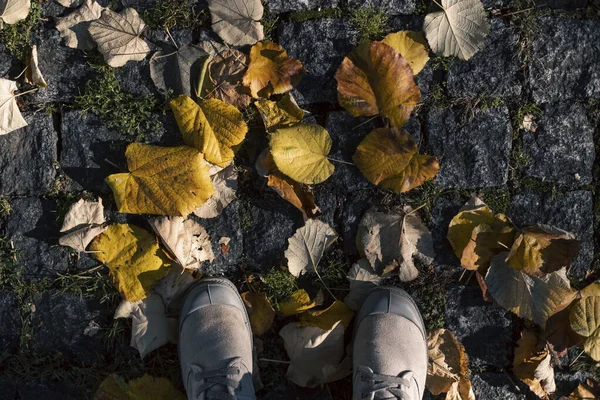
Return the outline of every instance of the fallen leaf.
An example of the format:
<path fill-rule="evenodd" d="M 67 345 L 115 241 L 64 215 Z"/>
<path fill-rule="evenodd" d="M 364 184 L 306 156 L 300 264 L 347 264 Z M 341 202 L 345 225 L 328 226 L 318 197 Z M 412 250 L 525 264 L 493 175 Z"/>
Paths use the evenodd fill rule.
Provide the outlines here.
<path fill-rule="evenodd" d="M 418 275 L 418 270 L 415 265 L 413 259 L 414 258 L 425 264 L 429 264 L 433 259 L 434 255 L 432 238 L 430 233 L 417 216 L 409 211 L 404 213 L 394 212 L 379 212 L 371 208 L 363 217 L 359 225 L 357 235 L 357 242 L 359 253 L 367 259 L 375 272 L 381 275 L 387 270 L 393 270 L 398 265 L 400 280 L 404 282 L 414 280 Z"/>
<path fill-rule="evenodd" d="M 358 146 L 353 158 L 354 162 L 364 176 L 372 183 L 386 189 L 390 189 L 399 193 L 404 193 L 435 177 L 439 169 L 439 164 L 436 157 L 418 154 L 418 147 L 410 134 L 401 128 L 378 128 L 369 133 Z"/>
<path fill-rule="evenodd" d="M 161 216 L 147 221 L 168 251 L 174 256 L 175 261 L 179 263 L 184 268 L 192 270 L 199 270 L 202 262 L 207 261 L 212 262 L 214 259 L 210 237 L 204 228 L 194 220 L 181 217 L 171 217 Z"/>
<path fill-rule="evenodd" d="M 126 8 L 119 13 L 117 13 L 107 8 L 103 10 L 100 18 L 90 23 L 88 31 L 94 41 L 98 47 L 108 65 L 114 68 L 123 66 L 127 61 L 142 61 L 150 51 L 150 48 L 143 38 L 140 37 L 145 27 L 144 21 L 140 18 L 136 10 L 132 8 Z"/>
<path fill-rule="evenodd" d="M 241 84 L 243 76 L 247 68 L 247 56 L 243 53 L 234 49 L 228 49 L 217 54 L 211 62 L 208 69 L 209 75 L 209 79 L 205 89 L 206 96 L 210 98 L 216 98 L 232 105 L 238 108 L 245 108 L 249 106 L 251 100 L 250 96 L 242 91 L 243 88 Z"/>
<path fill-rule="evenodd" d="M 586 383 L 580 383 L 577 388 L 576 387 L 570 395 L 569 394 L 568 400 L 597 400 L 600 396 L 600 387 L 597 382 L 592 379 L 588 379 Z"/>
<path fill-rule="evenodd" d="M 269 148 L 266 148 L 259 154 L 255 162 L 255 168 L 258 175 L 263 177 L 267 177 L 271 174 L 275 172 L 279 171 L 277 167 L 274 162 L 273 157 L 271 153 Z"/>
<path fill-rule="evenodd" d="M 0 0 L 0 29 L 2 29 L 4 23 L 9 24 L 14 24 L 20 21 L 25 19 L 28 15 L 30 10 L 31 5 L 30 0 Z"/>
<path fill-rule="evenodd" d="M 542 398 L 548 398 L 548 394 L 556 392 L 556 386 L 554 378 L 554 370 L 551 363 L 552 357 L 545 347 L 540 345 L 539 339 L 536 333 L 530 330 L 521 331 L 521 337 L 517 343 L 513 360 L 513 371 L 516 377 L 529 386 L 532 392 Z"/>
<path fill-rule="evenodd" d="M 106 231 L 94 239 L 90 245 L 90 251 L 94 252 L 93 257 L 107 266 L 119 290 L 127 301 L 134 302 L 144 299 L 150 292 L 151 287 L 168 273 L 171 263 L 159 247 L 154 235 L 143 229 L 133 225 L 123 224 L 113 224 L 108 227 Z"/>
<path fill-rule="evenodd" d="M 283 340 L 286 351 L 291 362 L 288 368 L 286 376 L 288 380 L 302 387 L 314 387 L 327 381 L 324 371 L 328 371 L 327 365 L 335 367 L 340 364 L 344 350 L 344 326 L 338 321 L 331 330 L 324 330 L 320 328 L 310 326 L 298 327 L 296 323 L 292 322 L 283 327 L 279 333 Z"/>
<path fill-rule="evenodd" d="M 30 51 L 30 53 L 26 60 L 26 71 L 24 79 L 26 83 L 37 86 L 44 87 L 44 89 L 47 85 L 39 68 L 38 59 L 37 46 L 33 45 Z"/>
<path fill-rule="evenodd" d="M 490 293 L 499 305 L 521 317 L 533 321 L 545 329 L 547 319 L 553 314 L 566 306 L 574 299 L 576 292 L 570 287 L 570 283 L 566 276 L 566 269 L 564 268 L 541 277 L 532 276 L 512 268 L 505 261 L 507 253 L 500 253 L 492 258 L 491 264 L 485 279 Z"/>
<path fill-rule="evenodd" d="M 436 396 L 444 392 L 448 392 L 447 398 L 461 400 L 476 400 L 468 376 L 468 358 L 463 345 L 456 338 L 450 330 L 444 329 L 438 329 L 428 333 L 428 339 L 427 337 L 429 359 L 426 383 L 426 387 L 430 392 Z"/>
<path fill-rule="evenodd" d="M 523 120 L 520 125 L 521 128 L 533 133 L 535 133 L 537 129 L 537 124 L 535 121 L 535 116 L 532 114 L 526 114 L 523 118 Z"/>
<path fill-rule="evenodd" d="M 233 164 L 231 164 L 211 176 L 211 182 L 215 192 L 201 207 L 197 208 L 194 212 L 195 215 L 201 218 L 214 218 L 220 215 L 223 211 L 236 197 L 237 184 L 238 174 Z"/>
<path fill-rule="evenodd" d="M 318 217 L 321 213 L 320 208 L 316 205 L 313 193 L 310 187 L 295 181 L 280 173 L 275 173 L 268 176 L 267 185 L 277 193 L 284 199 L 293 205 L 301 211 L 305 220 Z"/>
<path fill-rule="evenodd" d="M 15 93 L 18 89 L 15 81 L 13 81 L 6 79 L 0 78 L 0 135 L 3 135 L 24 127 L 28 125 L 26 121 L 23 118 L 17 105 Z"/>
<path fill-rule="evenodd" d="M 420 91 L 414 80 L 414 76 L 408 61 L 389 45 L 382 42 L 372 42 L 364 41 L 344 59 L 337 71 L 335 77 L 338 83 L 338 100 L 341 106 L 354 116 L 373 116 L 379 114 L 389 120 L 392 127 L 400 127 L 408 121 L 413 110 L 422 97 Z"/>
<path fill-rule="evenodd" d="M 299 182 L 307 184 L 315 184 L 323 182 L 333 174 L 334 167 L 327 157 L 330 151 L 332 142 L 329 133 L 321 126 L 314 124 L 305 124 L 301 123 L 290 127 L 277 129 L 270 137 L 270 147 L 273 160 L 277 167 L 282 173 Z"/>
<path fill-rule="evenodd" d="M 235 46 L 251 45 L 264 38 L 263 25 L 259 22 L 262 18 L 264 9 L 260 0 L 208 0 L 208 4 L 212 19 L 212 28 L 225 42 Z"/>
<path fill-rule="evenodd" d="M 383 40 L 383 42 L 389 45 L 408 61 L 414 75 L 417 75 L 424 67 L 429 60 L 428 51 L 426 47 L 426 42 L 422 32 L 414 31 L 400 31 L 398 32 L 388 34 Z"/>
<path fill-rule="evenodd" d="M 215 41 L 208 39 L 210 40 L 205 40 L 198 42 L 197 46 L 201 48 L 205 51 L 212 56 L 217 56 L 221 53 L 227 51 L 230 47 L 220 42 Z"/>
<path fill-rule="evenodd" d="M 221 247 L 221 251 L 224 255 L 228 253 L 230 249 L 229 242 L 230 244 L 231 239 L 228 237 L 221 237 L 219 241 L 219 243 Z"/>
<path fill-rule="evenodd" d="M 352 310 L 357 311 L 364 300 L 371 290 L 379 285 L 382 279 L 372 268 L 368 260 L 362 258 L 350 268 L 347 278 L 350 286 L 349 294 L 344 299 L 344 303 Z"/>
<path fill-rule="evenodd" d="M 475 271 L 475 275 L 477 280 L 478 286 L 480 287 L 484 301 L 493 303 L 494 301 L 493 297 L 490 295 L 488 289 L 486 281 L 485 283 L 485 278 L 479 271 Z"/>
<path fill-rule="evenodd" d="M 201 277 L 201 274 L 197 274 L 195 279 L 190 270 L 184 268 L 180 265 L 175 264 L 170 269 L 169 273 L 155 284 L 152 289 L 154 294 L 156 294 L 160 296 L 167 311 L 167 316 L 168 318 L 173 314 L 178 315 L 187 291 L 191 284 Z M 170 341 L 176 342 L 177 338 L 178 332 L 173 332 L 176 334 L 168 336 Z"/>
<path fill-rule="evenodd" d="M 316 301 L 311 300 L 309 295 L 303 288 L 291 294 L 289 298 L 279 304 L 278 308 L 280 313 L 284 316 L 289 316 L 293 315 L 298 314 L 306 310 L 313 308 L 318 305 Z"/>
<path fill-rule="evenodd" d="M 77 7 L 81 5 L 83 0 L 56 0 L 57 2 L 58 3 L 64 7 L 70 8 L 75 7 Z"/>
<path fill-rule="evenodd" d="M 249 316 L 253 334 L 257 336 L 260 336 L 270 329 L 273 323 L 276 313 L 267 297 L 265 292 L 253 293 L 249 292 L 245 292 L 241 294 L 241 296 L 245 303 L 249 311 Z"/>
<path fill-rule="evenodd" d="M 94 400 L 145 400 L 149 399 L 158 400 L 185 400 L 186 396 L 182 393 L 166 378 L 156 378 L 146 374 L 137 379 L 131 380 L 127 383 L 118 375 L 113 374 L 106 378 L 101 384 L 94 396 Z"/>
<path fill-rule="evenodd" d="M 280 100 L 276 101 L 265 99 L 256 100 L 254 104 L 259 112 L 263 121 L 265 128 L 269 133 L 279 128 L 288 127 L 297 123 L 301 122 L 304 117 L 304 111 L 299 108 L 295 100 L 288 92 L 284 94 Z"/>
<path fill-rule="evenodd" d="M 61 37 L 65 39 L 65 45 L 71 48 L 76 48 L 82 50 L 91 50 L 97 46 L 90 34 L 89 29 L 91 22 L 100 18 L 104 9 L 94 0 L 86 0 L 81 7 L 64 17 L 57 18 L 56 28 L 59 32 Z"/>
<path fill-rule="evenodd" d="M 106 221 L 104 217 L 104 210 L 101 197 L 97 202 L 81 199 L 72 205 L 66 214 L 60 232 L 64 233 L 59 239 L 59 245 L 68 246 L 79 252 L 84 252 L 88 244 L 97 236 L 107 229 L 103 225 Z"/>
<path fill-rule="evenodd" d="M 154 350 L 168 343 L 167 320 L 165 312 L 165 307 L 160 296 L 156 294 L 151 294 L 144 299 L 134 302 L 122 301 L 115 311 L 114 318 L 132 318 L 132 328 L 130 345 L 138 351 L 142 359 L 148 354 Z"/>
<path fill-rule="evenodd" d="M 484 40 L 489 30 L 486 13 L 480 0 L 441 0 L 442 11 L 426 14 L 423 30 L 432 50 L 436 55 L 455 56 L 463 60 L 469 60 L 484 44 Z"/>
<path fill-rule="evenodd" d="M 508 249 L 514 241 L 515 230 L 507 217 L 502 214 L 496 214 L 477 197 L 473 196 L 451 221 L 448 230 L 447 237 L 453 248 L 455 255 L 460 259 L 462 267 L 471 270 L 478 270 L 483 274 L 485 274 L 493 256 Z"/>
<path fill-rule="evenodd" d="M 551 349 L 561 357 L 567 356 L 567 350 L 574 346 L 581 345 L 585 339 L 584 337 L 578 334 L 571 328 L 570 317 L 571 310 L 579 300 L 575 300 L 574 302 L 564 309 L 554 314 L 548 319 L 545 330 L 541 332 L 540 339 L 546 341 Z"/>
<path fill-rule="evenodd" d="M 536 225 L 530 227 L 524 228 L 515 239 L 507 259 L 508 263 L 512 268 L 526 272 L 530 274 L 553 272 L 563 267 L 568 266 L 579 252 L 581 244 L 572 233 L 546 225 Z"/>
<path fill-rule="evenodd" d="M 317 327 L 326 330 L 331 330 L 337 322 L 341 322 L 345 330 L 346 329 L 354 316 L 354 312 L 345 304 L 337 299 L 333 304 L 326 309 L 322 310 L 308 310 L 300 314 L 298 326 L 308 326 Z"/>
<path fill-rule="evenodd" d="M 202 81 L 202 71 L 204 71 L 210 60 L 209 54 L 199 47 L 192 44 L 188 44 L 173 51 L 160 50 L 154 53 L 150 60 L 150 70 L 151 78 L 158 90 L 164 95 L 174 96 L 183 95 L 191 97 L 199 93 L 198 88 Z"/>
<path fill-rule="evenodd" d="M 233 148 L 241 143 L 245 138 L 248 128 L 240 111 L 232 105 L 216 99 L 209 99 L 198 104 L 189 97 L 182 95 L 170 101 L 170 105 L 185 143 L 203 153 L 207 161 L 221 167 L 225 167 L 233 160 L 235 153 Z"/>
<path fill-rule="evenodd" d="M 189 147 L 184 146 L 168 148 L 137 143 L 133 143 L 128 146 L 126 151 L 129 173 L 121 173 L 110 175 L 106 180 L 114 194 L 118 210 L 123 213 L 139 213 L 178 216 L 186 216 L 206 202 L 214 193 L 208 172 L 208 167 L 204 161 L 202 153 Z"/>
<path fill-rule="evenodd" d="M 289 91 L 299 83 L 302 76 L 305 71 L 300 61 L 290 58 L 284 48 L 278 44 L 269 41 L 265 41 L 254 44 L 250 51 L 248 68 L 243 77 L 243 85 L 249 88 L 252 97 L 257 98 L 267 98 L 274 94 L 281 94 Z"/>
<path fill-rule="evenodd" d="M 291 274 L 297 277 L 304 273 L 316 271 L 321 258 L 326 250 L 338 237 L 336 233 L 327 223 L 317 220 L 310 219 L 305 222 L 305 225 L 297 230 L 292 237 L 288 238 L 288 247 L 285 252 L 285 256 L 288 261 L 288 268 Z"/>
<path fill-rule="evenodd" d="M 574 332 L 585 338 L 583 342 L 583 347 L 585 351 L 590 357 L 596 361 L 600 361 L 600 283 L 593 283 L 582 291 L 582 298 L 575 304 L 570 313 L 570 325 Z"/>

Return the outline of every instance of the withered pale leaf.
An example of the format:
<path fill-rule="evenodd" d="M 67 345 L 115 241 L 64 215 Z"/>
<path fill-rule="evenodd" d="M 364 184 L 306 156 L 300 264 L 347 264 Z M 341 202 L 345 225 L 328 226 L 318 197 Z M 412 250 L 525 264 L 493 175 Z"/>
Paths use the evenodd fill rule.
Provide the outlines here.
<path fill-rule="evenodd" d="M 46 88 L 47 84 L 39 68 L 38 59 L 37 46 L 33 45 L 30 51 L 30 53 L 26 60 L 26 65 L 25 82 L 32 85 L 43 87 Z"/>
<path fill-rule="evenodd" d="M 31 4 L 30 0 L 0 0 L 0 29 L 2 29 L 4 23 L 9 24 L 14 24 L 24 19 L 28 16 L 30 9 Z"/>
<path fill-rule="evenodd" d="M 208 4 L 212 19 L 212 28 L 225 42 L 235 46 L 251 45 L 264 38 L 263 25 L 259 22 L 262 18 L 264 9 L 260 0 L 208 0 Z"/>
<path fill-rule="evenodd" d="M 78 9 L 63 17 L 57 19 L 56 28 L 59 32 L 61 37 L 65 39 L 65 44 L 71 48 L 77 48 L 81 50 L 90 50 L 97 46 L 88 30 L 91 22 L 99 19 L 104 9 L 94 0 L 86 0 Z"/>
<path fill-rule="evenodd" d="M 22 116 L 18 107 L 15 96 L 15 92 L 17 91 L 17 87 L 16 82 L 6 79 L 0 78 L 0 135 L 3 135 L 24 127 L 28 125 Z"/>
<path fill-rule="evenodd" d="M 243 76 L 247 68 L 247 56 L 243 53 L 234 49 L 228 49 L 217 54 L 209 64 L 208 73 L 209 78 L 204 90 L 205 95 L 210 98 L 216 98 L 241 109 L 249 106 L 251 98 L 248 94 L 244 92 L 241 84 Z"/>
<path fill-rule="evenodd" d="M 104 217 L 104 210 L 101 197 L 97 202 L 81 199 L 72 205 L 65 216 L 62 227 L 60 231 L 64 235 L 59 238 L 59 245 L 68 246 L 80 252 L 84 252 L 86 247 L 92 240 L 107 229 L 103 225 L 106 221 Z"/>
<path fill-rule="evenodd" d="M 291 274 L 297 277 L 304 273 L 315 271 L 325 251 L 338 237 L 336 233 L 327 223 L 317 220 L 310 219 L 305 222 L 305 225 L 297 230 L 293 236 L 288 239 L 288 247 L 285 252 L 285 256 L 288 261 L 288 267 Z"/>
<path fill-rule="evenodd" d="M 358 260 L 351 268 L 347 276 L 350 286 L 349 294 L 344 299 L 344 303 L 353 310 L 357 311 L 365 298 L 372 289 L 379 285 L 382 279 L 372 268 L 368 260 L 363 258 Z"/>
<path fill-rule="evenodd" d="M 223 211 L 236 197 L 237 184 L 238 174 L 233 164 L 230 165 L 217 172 L 211 176 L 211 181 L 215 192 L 201 207 L 197 208 L 194 212 L 195 215 L 201 218 L 214 218 L 220 215 Z"/>

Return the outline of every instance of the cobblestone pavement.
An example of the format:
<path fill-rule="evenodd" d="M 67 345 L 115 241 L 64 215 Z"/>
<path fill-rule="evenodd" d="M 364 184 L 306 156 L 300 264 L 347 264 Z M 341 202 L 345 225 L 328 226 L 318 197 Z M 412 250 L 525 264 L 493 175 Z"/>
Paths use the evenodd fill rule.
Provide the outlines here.
<path fill-rule="evenodd" d="M 462 271 L 445 238 L 448 223 L 471 193 L 478 193 L 495 211 L 504 212 L 517 224 L 547 223 L 574 232 L 584 245 L 569 272 L 575 284 L 598 277 L 599 173 L 596 150 L 600 144 L 600 2 L 591 0 L 483 0 L 491 20 L 485 48 L 468 61 L 434 57 L 417 77 L 424 101 L 406 127 L 420 145 L 422 152 L 439 156 L 441 168 L 435 181 L 402 196 L 374 188 L 353 166 L 339 165 L 331 179 L 313 189 L 325 220 L 341 235 L 324 262 L 331 270 L 330 279 L 339 278 L 358 257 L 354 238 L 361 215 L 371 206 L 426 205 L 419 212 L 433 233 L 437 255 L 433 268 L 406 287 L 418 300 L 430 328 L 445 326 L 452 329 L 468 350 L 473 386 L 478 399 L 524 399 L 533 396 L 510 373 L 515 340 L 524 323 L 510 313 L 485 303 L 473 279 L 459 279 Z M 113 72 L 96 66 L 99 54 L 66 48 L 55 28 L 55 18 L 70 12 L 53 0 L 33 0 L 42 18 L 31 27 L 30 41 L 38 46 L 40 66 L 49 87 L 19 98 L 29 126 L 0 138 L 0 399 L 87 399 L 105 375 L 116 372 L 131 378 L 146 372 L 169 377 L 181 387 L 175 346 L 167 345 L 143 359 L 129 346 L 130 322 L 111 319 L 118 299 L 103 270 L 82 274 L 98 264 L 86 254 L 77 255 L 56 244 L 61 220 L 68 206 L 84 192 L 102 197 L 110 221 L 135 223 L 148 228 L 144 216 L 119 215 L 104 177 L 125 168 L 124 148 L 133 140 L 171 145 L 181 142 L 172 113 L 162 111 L 164 100 L 151 83 L 148 61 L 131 62 Z M 332 157 L 348 161 L 359 142 L 377 123 L 353 118 L 337 104 L 334 72 L 344 57 L 366 33 L 354 10 L 365 4 L 381 10 L 390 18 L 376 36 L 402 29 L 420 29 L 430 3 L 424 0 L 265 0 L 267 33 L 308 69 L 293 95 L 318 123 L 326 127 L 333 139 Z M 202 221 L 217 248 L 220 236 L 231 237 L 230 251 L 203 268 L 208 275 L 224 274 L 241 287 L 247 273 L 266 273 L 283 264 L 287 238 L 303 223 L 301 213 L 268 189 L 253 168 L 255 158 L 267 142 L 256 115 L 247 114 L 251 130 L 235 161 L 240 168 L 238 197 L 218 218 Z M 102 80 L 119 93 L 132 93 L 136 102 L 151 101 L 142 135 L 127 135 L 91 110 L 82 110 L 82 97 L 106 95 Z M 285 382 L 285 365 L 260 363 L 264 387 L 259 399 L 345 399 L 350 391 L 350 379 L 315 389 L 301 389 Z M 198 20 L 181 28 L 179 16 L 169 30 L 180 45 L 214 37 L 206 18 L 206 5 L 192 1 Z M 579 352 L 574 350 L 557 367 L 558 392 L 565 393 L 591 374 L 591 363 L 579 360 L 574 369 L 567 367 Z M 24 67 L 17 44 L 0 35 L 0 76 L 15 78 Z M 164 0 L 101 0 L 104 6 L 136 8 L 143 17 L 155 15 Z M 275 326 L 264 338 L 264 358 L 287 359 Z M 148 36 L 156 45 L 169 40 L 162 29 L 148 17 Z M 538 127 L 534 134 L 519 127 L 525 114 L 536 114 Z"/>

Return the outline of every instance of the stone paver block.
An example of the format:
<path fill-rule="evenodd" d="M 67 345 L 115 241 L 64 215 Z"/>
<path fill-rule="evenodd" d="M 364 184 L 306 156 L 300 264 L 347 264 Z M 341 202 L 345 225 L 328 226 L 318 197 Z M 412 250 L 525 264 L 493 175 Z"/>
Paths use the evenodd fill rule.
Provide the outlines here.
<path fill-rule="evenodd" d="M 460 261 L 455 255 L 449 241 L 447 239 L 447 235 L 448 227 L 452 219 L 464 205 L 466 201 L 459 199 L 453 199 L 437 198 L 434 203 L 431 212 L 431 223 L 429 227 L 432 234 L 435 254 L 435 263 L 439 265 L 445 265 L 460 268 Z"/>
<path fill-rule="evenodd" d="M 297 98 L 299 104 L 317 103 L 322 102 L 337 103 L 337 83 L 334 77 L 336 71 L 343 59 L 357 44 L 358 33 L 355 27 L 348 19 L 321 19 L 294 23 L 285 23 L 281 29 L 279 43 L 286 49 L 289 56 L 300 60 L 307 71 L 304 75 L 300 83 L 296 88 L 303 98 Z"/>
<path fill-rule="evenodd" d="M 119 82 L 122 89 L 137 96 L 145 96 L 158 94 L 150 75 L 150 69 L 149 60 L 148 58 L 139 62 L 127 62 L 124 66 L 115 69 L 115 75 Z"/>
<path fill-rule="evenodd" d="M 9 195 L 44 195 L 53 184 L 56 173 L 55 164 L 57 160 L 57 147 L 58 135 L 54 128 L 52 116 L 45 113 L 24 113 L 24 117 L 27 122 L 28 126 L 5 135 L 0 136 L 0 186 L 0 194 Z"/>
<path fill-rule="evenodd" d="M 300 11 L 311 10 L 315 10 L 325 8 L 333 8 L 338 7 L 340 0 L 265 0 L 264 5 L 268 8 L 271 13 L 279 13 Z"/>
<path fill-rule="evenodd" d="M 512 129 L 507 107 L 503 106 L 495 109 L 474 110 L 472 116 L 462 116 L 458 111 L 451 109 L 432 109 L 427 118 L 427 133 L 432 153 L 439 157 L 440 167 L 436 180 L 442 189 L 455 187 L 469 188 L 501 186 L 507 182 L 509 161 L 512 144 Z M 469 117 L 467 121 L 462 120 Z"/>
<path fill-rule="evenodd" d="M 478 374 L 474 374 L 471 378 L 472 385 L 476 399 L 497 400 L 523 400 L 537 398 L 529 390 L 527 386 L 514 377 L 510 377 L 503 373 L 487 372 L 483 372 Z"/>
<path fill-rule="evenodd" d="M 490 366 L 502 369 L 512 365 L 513 332 L 512 317 L 511 312 L 494 306 L 483 299 L 479 286 L 462 286 L 458 285 L 447 288 L 448 298 L 446 309 L 446 325 L 463 344 L 468 355 L 470 364 L 477 367 Z"/>
<path fill-rule="evenodd" d="M 518 54 L 517 35 L 513 34 L 506 23 L 498 19 L 491 19 L 490 24 L 490 30 L 483 48 L 467 61 L 453 59 L 449 65 L 447 86 L 448 92 L 451 97 L 483 96 L 494 97 L 520 96 L 523 76 Z"/>
<path fill-rule="evenodd" d="M 15 198 L 10 201 L 12 211 L 2 226 L 2 235 L 13 242 L 16 253 L 18 267 L 22 268 L 25 279 L 37 280 L 43 278 L 54 277 L 56 272 L 65 272 L 69 265 L 69 252 L 67 248 L 57 245 L 59 233 L 59 228 L 56 223 L 56 206 L 53 201 L 36 198 Z"/>
<path fill-rule="evenodd" d="M 537 20 L 538 31 L 532 44 L 531 59 L 529 65 L 530 81 L 534 100 L 539 103 L 558 101 L 563 101 L 573 98 L 584 98 L 589 97 L 600 98 L 600 21 L 593 20 L 566 19 L 546 17 Z"/>
<path fill-rule="evenodd" d="M 513 1 L 511 0 L 482 0 L 482 4 L 483 4 L 485 8 L 489 8 L 498 9 L 506 7 Z"/>
<path fill-rule="evenodd" d="M 536 3 L 541 6 L 547 6 L 550 8 L 555 9 L 572 10 L 584 8 L 588 6 L 588 0 L 536 0 Z"/>
<path fill-rule="evenodd" d="M 86 83 L 94 73 L 83 51 L 67 47 L 56 29 L 44 29 L 34 34 L 33 41 L 37 46 L 39 67 L 43 74 L 48 86 L 28 95 L 27 100 L 31 104 L 53 102 L 72 103 L 77 95 L 84 92 Z"/>
<path fill-rule="evenodd" d="M 109 317 L 109 310 L 103 306 L 96 300 L 87 300 L 75 295 L 65 295 L 50 291 L 38 296 L 35 302 L 35 311 L 33 315 L 32 325 L 34 329 L 31 346 L 36 351 L 43 353 L 61 352 L 68 357 L 74 357 L 85 364 L 92 364 L 103 359 L 104 355 L 104 348 L 102 335 L 94 331 L 93 327 L 106 328 Z"/>
<path fill-rule="evenodd" d="M 535 133 L 527 131 L 523 133 L 523 150 L 532 159 L 524 170 L 527 176 L 535 177 L 547 182 L 573 187 L 591 184 L 593 177 L 593 168 L 595 157 L 594 134 L 594 128 L 588 120 L 585 109 L 581 104 L 558 104 L 545 107 L 543 115 L 537 122 L 538 127 Z"/>
<path fill-rule="evenodd" d="M 412 14 L 416 11 L 417 0 L 349 0 L 348 5 L 353 8 L 368 7 L 380 10 L 385 13 L 393 15 L 402 14 Z"/>
<path fill-rule="evenodd" d="M 588 191 L 574 191 L 554 196 L 550 193 L 527 193 L 513 196 L 511 204 L 506 214 L 514 223 L 521 227 L 537 224 L 547 224 L 574 233 L 577 239 L 583 243 L 578 256 L 574 259 L 573 264 L 569 272 L 576 277 L 583 278 L 594 259 L 594 218 L 592 193 Z"/>
<path fill-rule="evenodd" d="M 9 353 L 19 344 L 20 331 L 21 327 L 21 319 L 20 319 L 18 303 L 16 295 L 8 289 L 0 289 L 0 353 L 4 352 Z"/>

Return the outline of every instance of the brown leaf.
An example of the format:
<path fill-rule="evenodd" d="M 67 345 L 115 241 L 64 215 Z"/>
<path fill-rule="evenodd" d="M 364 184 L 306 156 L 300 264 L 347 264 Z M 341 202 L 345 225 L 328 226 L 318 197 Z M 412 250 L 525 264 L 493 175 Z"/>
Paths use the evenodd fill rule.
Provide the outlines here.
<path fill-rule="evenodd" d="M 532 391 L 542 398 L 548 398 L 548 394 L 553 393 L 556 389 L 554 377 L 554 370 L 551 363 L 551 356 L 545 347 L 545 345 L 540 342 L 536 333 L 530 330 L 526 330 L 521 333 L 521 337 L 518 341 L 513 360 L 513 371 L 516 377 L 529 386 Z"/>
<path fill-rule="evenodd" d="M 449 392 L 450 398 L 466 400 L 470 400 L 474 399 L 470 382 L 468 378 L 468 360 L 467 355 L 463 346 L 455 337 L 452 332 L 446 329 L 438 329 L 428 333 L 428 346 L 429 360 L 426 384 L 427 389 L 434 395 L 438 395 L 444 392 Z"/>
<path fill-rule="evenodd" d="M 243 87 L 241 83 L 244 74 L 247 68 L 247 56 L 243 53 L 234 49 L 227 49 L 213 58 L 209 65 L 208 70 L 209 83 L 205 89 L 207 97 L 218 99 L 231 104 L 239 108 L 245 108 L 250 104 L 251 98 L 248 94 L 244 93 Z"/>
<path fill-rule="evenodd" d="M 553 315 L 548 319 L 546 329 L 540 333 L 540 339 L 546 341 L 553 351 L 557 352 L 559 356 L 564 357 L 567 353 L 568 349 L 573 346 L 579 345 L 586 339 L 572 330 L 570 323 L 570 313 L 575 303 L 580 300 L 575 300 L 571 305 L 559 312 Z"/>
<path fill-rule="evenodd" d="M 322 214 L 320 208 L 316 205 L 312 189 L 308 186 L 295 181 L 280 173 L 276 173 L 268 176 L 267 185 L 270 187 L 282 197 L 301 211 L 305 220 L 311 218 L 317 217 Z"/>

